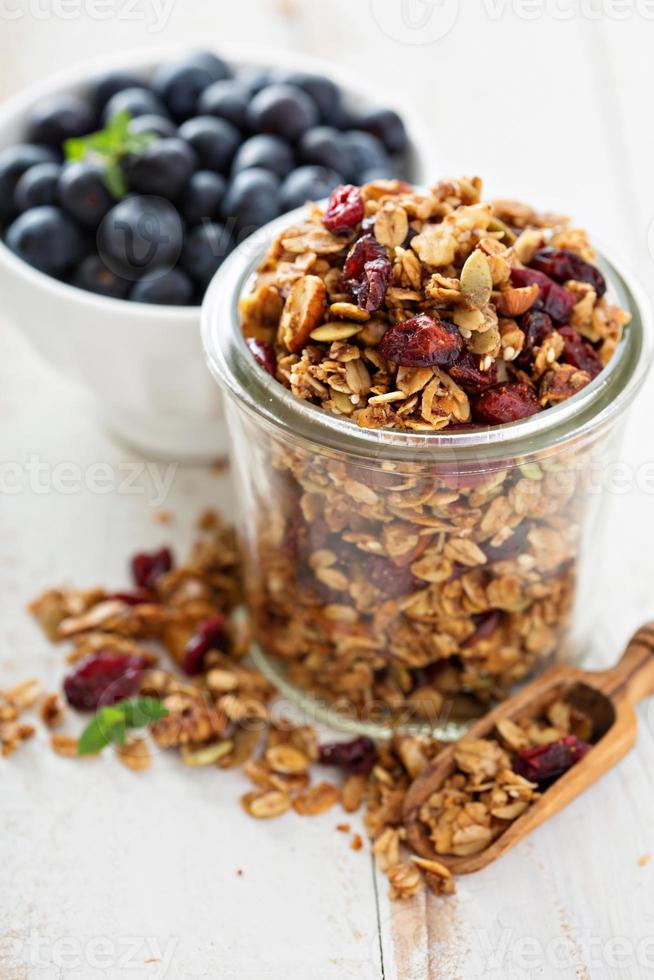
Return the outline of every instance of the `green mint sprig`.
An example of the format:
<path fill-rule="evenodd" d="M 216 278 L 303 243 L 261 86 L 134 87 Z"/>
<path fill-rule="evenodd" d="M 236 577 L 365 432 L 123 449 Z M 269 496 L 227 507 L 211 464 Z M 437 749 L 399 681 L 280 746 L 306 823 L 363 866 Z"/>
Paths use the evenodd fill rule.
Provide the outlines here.
<path fill-rule="evenodd" d="M 127 730 L 143 728 L 167 716 L 169 712 L 158 699 L 149 697 L 137 697 L 124 700 L 113 705 L 100 708 L 84 730 L 78 742 L 78 755 L 96 754 L 110 744 L 123 745 L 126 740 Z"/>
<path fill-rule="evenodd" d="M 69 161 L 91 160 L 102 166 L 105 183 L 114 197 L 121 199 L 128 191 L 120 164 L 123 158 L 130 154 L 138 154 L 158 138 L 154 133 L 135 134 L 129 131 L 129 124 L 132 118 L 130 112 L 124 111 L 111 117 L 104 129 L 86 136 L 66 140 L 64 144 L 65 159 Z"/>

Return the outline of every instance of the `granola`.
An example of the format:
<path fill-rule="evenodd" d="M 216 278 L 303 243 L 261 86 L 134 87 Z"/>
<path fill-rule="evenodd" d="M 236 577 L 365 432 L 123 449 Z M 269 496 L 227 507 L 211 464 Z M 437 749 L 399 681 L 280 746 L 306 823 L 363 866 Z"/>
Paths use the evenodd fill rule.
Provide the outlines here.
<path fill-rule="evenodd" d="M 235 607 L 241 591 L 241 569 L 235 557 L 233 532 L 216 515 L 208 514 L 199 521 L 200 535 L 189 560 L 160 574 L 147 594 L 134 591 L 111 593 L 106 590 L 49 590 L 29 607 L 53 642 L 68 641 L 74 649 L 64 659 L 74 665 L 102 651 L 145 661 L 139 683 L 140 694 L 160 699 L 169 714 L 149 727 L 149 740 L 159 749 L 177 752 L 181 763 L 189 767 L 238 768 L 254 787 L 242 795 L 241 806 L 253 819 L 268 820 L 292 811 L 300 818 L 326 813 L 339 804 L 347 815 L 363 810 L 363 820 L 379 865 L 389 878 L 393 898 L 408 898 L 424 885 L 440 895 L 455 891 L 448 869 L 407 854 L 402 817 L 404 796 L 411 782 L 438 753 L 440 744 L 430 739 L 404 736 L 378 746 L 368 739 L 320 746 L 314 728 L 271 716 L 270 705 L 277 692 L 259 672 L 244 660 L 248 640 Z M 18 720 L 24 711 L 37 708 L 46 728 L 69 721 L 75 712 L 64 708 L 60 694 L 48 694 L 39 704 L 40 686 L 31 678 L 0 695 L 0 737 L 12 736 L 4 755 L 35 731 Z M 198 628 L 198 616 L 214 619 L 219 612 L 227 617 L 223 634 L 213 634 L 214 645 L 206 651 L 194 676 L 184 676 L 183 667 L 189 665 L 182 639 Z M 145 738 L 133 737 L 114 752 L 121 764 L 136 772 L 147 770 L 153 762 L 151 747 Z M 50 733 L 51 750 L 65 759 L 78 759 L 78 738 L 62 730 Z M 129 616 L 118 614 L 117 605 L 103 631 L 97 631 L 96 609 L 110 601 L 132 611 Z M 348 846 L 354 853 L 363 849 L 363 839 L 348 822 L 337 827 L 350 836 Z M 144 632 L 140 605 L 157 608 Z M 166 649 L 174 668 L 170 670 L 160 663 L 157 647 Z M 330 766 L 330 778 L 316 777 L 318 766 Z M 71 617 L 76 621 L 75 631 L 68 628 Z"/>
<path fill-rule="evenodd" d="M 454 771 L 420 808 L 419 819 L 427 828 L 436 853 L 445 856 L 466 857 L 483 851 L 537 800 L 544 789 L 587 754 L 593 734 L 593 726 L 591 717 L 565 699 L 565 693 L 557 693 L 542 707 L 540 716 L 500 720 L 492 738 L 463 737 L 454 750 Z"/>
<path fill-rule="evenodd" d="M 378 744 L 363 736 L 347 742 L 320 745 L 314 728 L 272 716 L 271 703 L 277 692 L 243 657 L 247 647 L 233 602 L 241 592 L 239 564 L 234 560 L 232 531 L 217 519 L 205 520 L 190 561 L 162 573 L 151 587 L 160 607 L 156 635 L 143 636 L 141 616 L 130 617 L 132 636 L 121 617 L 112 620 L 118 632 L 63 633 L 75 647 L 83 642 L 86 656 L 115 644 L 118 653 L 131 658 L 140 654 L 148 662 L 140 677 L 140 693 L 161 699 L 170 714 L 151 725 L 149 734 L 159 748 L 178 752 L 181 763 L 190 767 L 240 768 L 253 787 L 240 798 L 245 812 L 257 820 L 272 819 L 293 811 L 300 818 L 326 813 L 339 803 L 346 814 L 360 812 L 378 867 L 388 878 L 391 899 L 409 899 L 425 887 L 438 896 L 450 895 L 456 888 L 446 863 L 409 854 L 404 823 L 404 798 L 414 779 L 428 767 L 443 747 L 431 737 L 400 735 Z M 594 737 L 591 718 L 559 691 L 541 706 L 540 715 L 499 722 L 493 739 L 463 739 L 455 749 L 457 772 L 423 806 L 418 817 L 425 823 L 439 855 L 472 854 L 489 844 L 536 799 L 545 786 L 586 754 Z M 45 725 L 63 722 L 62 701 L 56 693 L 39 702 L 40 684 L 30 678 L 0 696 L 0 735 L 18 726 L 22 739 L 35 731 L 20 720 L 23 712 L 38 709 Z M 191 677 L 179 670 L 190 665 L 177 636 L 172 642 L 168 626 L 193 621 L 197 634 L 198 595 L 203 616 L 226 615 L 224 633 L 211 633 L 212 641 Z M 119 761 L 133 771 L 145 771 L 153 762 L 147 739 L 133 738 L 115 750 Z M 96 606 L 116 599 L 97 588 L 94 602 L 74 598 L 83 593 L 59 592 L 57 603 L 77 617 L 92 613 Z M 78 739 L 62 731 L 49 735 L 53 751 L 64 758 L 77 758 Z M 167 647 L 174 668 L 170 671 L 159 665 L 149 643 Z M 138 610 L 139 604 L 152 604 L 153 595 L 123 593 L 120 601 Z M 43 626 L 54 640 L 60 640 L 62 618 L 55 629 L 48 613 Z M 362 837 L 355 832 L 347 844 L 355 852 L 363 849 Z M 53 607 L 50 599 L 31 605 L 37 615 Z M 316 777 L 317 766 L 330 766 L 330 778 Z M 337 829 L 350 835 L 351 823 L 340 823 Z M 330 567 L 322 558 L 316 567 Z"/>
<path fill-rule="evenodd" d="M 293 683 L 319 697 L 364 714 L 382 705 L 397 718 L 473 715 L 565 649 L 587 502 L 578 475 L 597 449 L 590 441 L 551 453 L 490 463 L 416 453 L 413 462 L 339 454 L 274 435 L 243 418 L 243 440 L 257 457 L 250 490 L 255 502 L 245 524 L 247 590 L 259 645 L 282 664 Z M 363 428 L 387 428 L 431 435 L 442 430 L 477 429 L 542 412 L 579 392 L 606 366 L 630 317 L 607 299 L 606 286 L 587 236 L 559 216 L 543 215 L 510 201 L 483 203 L 479 178 L 442 182 L 430 191 L 419 191 L 400 181 L 380 181 L 336 193 L 335 200 L 347 199 L 356 222 L 347 228 L 339 208 L 310 207 L 305 222 L 284 230 L 268 251 L 253 288 L 241 301 L 242 329 L 255 359 L 294 395 Z"/>
<path fill-rule="evenodd" d="M 351 223 L 334 232 L 327 213 L 314 205 L 301 225 L 285 229 L 269 249 L 253 290 L 240 304 L 245 336 L 256 341 L 255 358 L 264 344 L 272 357 L 265 367 L 296 395 L 367 428 L 390 427 L 421 432 L 435 432 L 451 425 L 498 424 L 531 414 L 572 396 L 599 373 L 611 357 L 630 316 L 607 299 L 605 278 L 594 264 L 595 254 L 583 230 L 570 228 L 566 218 L 539 214 L 506 202 L 483 202 L 481 180 L 476 177 L 438 183 L 431 191 L 417 190 L 400 181 L 379 181 L 346 190 L 360 199 Z M 497 398 L 498 385 L 525 385 L 535 396 L 528 404 L 521 398 L 510 418 Z M 492 389 L 493 412 L 480 408 L 481 394 Z M 546 345 L 546 364 L 539 356 Z"/>

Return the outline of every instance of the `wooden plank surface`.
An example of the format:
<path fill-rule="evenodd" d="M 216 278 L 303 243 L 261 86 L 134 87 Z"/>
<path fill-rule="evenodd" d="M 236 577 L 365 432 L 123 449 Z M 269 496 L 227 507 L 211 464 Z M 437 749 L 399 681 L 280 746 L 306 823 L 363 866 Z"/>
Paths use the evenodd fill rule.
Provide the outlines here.
<path fill-rule="evenodd" d="M 0 979 L 181 977 L 396 980 L 578 978 L 627 980 L 654 975 L 653 863 L 640 867 L 638 858 L 654 849 L 653 708 L 642 708 L 639 746 L 618 769 L 495 866 L 461 881 L 456 898 L 419 897 L 405 904 L 388 903 L 386 880 L 373 872 L 368 852 L 352 853 L 333 813 L 306 821 L 294 815 L 263 826 L 243 818 L 236 801 L 245 784 L 237 774 L 191 773 L 163 755 L 144 779 L 104 759 L 82 767 L 52 756 L 41 738 L 0 768 Z M 265 2 L 246 0 L 232 6 L 191 0 L 171 3 L 163 30 L 153 30 L 153 7 L 143 0 L 141 21 L 118 14 L 100 23 L 85 4 L 78 19 L 46 18 L 0 16 L 2 93 L 13 91 L 38 74 L 112 49 L 197 39 L 272 44 L 333 58 L 379 86 L 380 95 L 410 104 L 429 128 L 435 175 L 481 172 L 491 193 L 516 196 L 575 215 L 638 272 L 652 295 L 648 235 L 654 212 L 649 96 L 654 83 L 651 53 L 654 22 L 641 16 L 558 19 L 544 2 L 539 17 L 526 19 L 519 3 L 461 2 L 452 29 L 435 42 L 420 44 L 394 19 L 395 0 Z M 83 399 L 45 371 L 20 338 L 3 323 L 0 332 L 0 461 L 45 462 L 52 483 L 56 463 L 72 462 L 83 475 L 94 462 L 110 463 L 116 478 L 111 493 L 45 491 L 26 474 L 19 494 L 0 494 L 0 680 L 37 674 L 55 684 L 62 662 L 22 611 L 26 601 L 48 583 L 123 582 L 128 553 L 169 540 L 183 548 L 195 513 L 206 505 L 232 506 L 229 482 L 203 469 L 141 470 L 134 493 L 120 492 L 121 477 L 139 460 L 101 435 Z M 634 409 L 620 456 L 630 475 L 624 492 L 615 495 L 611 538 L 597 560 L 613 583 L 598 605 L 594 663 L 610 663 L 636 625 L 654 614 L 651 492 L 639 475 L 653 460 L 654 386 L 650 382 Z M 158 505 L 175 511 L 175 524 L 164 529 L 153 520 Z M 170 477 L 168 496 L 155 505 L 158 487 Z M 410 13 L 420 14 L 420 0 L 408 0 Z"/>

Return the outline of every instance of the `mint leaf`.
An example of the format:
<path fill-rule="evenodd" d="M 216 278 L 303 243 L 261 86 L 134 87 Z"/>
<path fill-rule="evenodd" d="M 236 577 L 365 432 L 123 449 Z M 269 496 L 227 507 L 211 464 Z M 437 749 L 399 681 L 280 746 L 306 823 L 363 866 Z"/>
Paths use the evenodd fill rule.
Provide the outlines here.
<path fill-rule="evenodd" d="M 125 196 L 127 189 L 120 164 L 123 158 L 131 154 L 138 154 L 158 138 L 154 133 L 133 134 L 129 132 L 130 112 L 124 111 L 111 117 L 104 129 L 80 138 L 72 138 L 64 141 L 64 151 L 66 160 L 71 161 L 89 160 L 102 166 L 105 183 L 112 195 L 118 199 Z"/>
<path fill-rule="evenodd" d="M 122 701 L 119 706 L 123 708 L 125 721 L 129 728 L 133 728 L 144 727 L 167 716 L 169 712 L 162 704 L 159 699 L 150 697 L 140 697 Z"/>
<path fill-rule="evenodd" d="M 114 705 L 100 708 L 84 730 L 78 742 L 78 755 L 96 754 L 110 744 L 124 745 L 128 729 L 144 728 L 168 715 L 168 711 L 157 698 L 139 697 L 121 701 Z"/>
<path fill-rule="evenodd" d="M 104 182 L 110 192 L 115 198 L 120 199 L 124 197 L 127 192 L 125 179 L 119 164 L 106 165 L 104 172 Z"/>

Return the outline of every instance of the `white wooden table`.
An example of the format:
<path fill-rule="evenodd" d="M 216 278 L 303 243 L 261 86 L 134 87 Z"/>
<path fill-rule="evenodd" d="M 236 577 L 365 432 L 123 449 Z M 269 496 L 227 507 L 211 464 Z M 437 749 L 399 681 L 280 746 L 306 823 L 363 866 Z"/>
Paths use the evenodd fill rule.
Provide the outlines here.
<path fill-rule="evenodd" d="M 142 977 L 299 980 L 435 980 L 439 978 L 633 978 L 654 976 L 654 863 L 640 867 L 638 858 L 654 849 L 654 708 L 642 709 L 639 746 L 614 773 L 492 868 L 461 881 L 455 899 L 423 898 L 391 906 L 366 850 L 355 854 L 335 828 L 337 812 L 308 820 L 292 814 L 264 825 L 244 818 L 236 801 L 245 784 L 240 775 L 187 769 L 162 754 L 147 774 L 132 774 L 109 756 L 84 765 L 53 756 L 43 734 L 0 765 L 0 979 L 34 980 Z M 189 40 L 273 43 L 327 56 L 378 80 L 381 95 L 412 102 L 433 135 L 434 175 L 481 172 L 491 193 L 518 196 L 571 214 L 598 235 L 651 286 L 653 268 L 647 233 L 654 214 L 652 112 L 654 24 L 642 3 L 587 3 L 591 11 L 604 7 L 599 21 L 578 13 L 578 5 L 465 0 L 449 33 L 429 44 L 435 26 L 426 4 L 411 0 L 405 8 L 411 18 L 425 13 L 425 25 L 396 19 L 400 0 L 310 2 L 244 0 L 235 6 L 199 0 L 110 4 L 113 14 L 100 22 L 90 0 L 35 15 L 27 0 L 0 10 L 0 85 L 5 95 L 43 72 L 113 48 Z M 0 492 L 0 686 L 33 674 L 57 684 L 63 655 L 45 642 L 22 608 L 44 586 L 56 583 L 124 582 L 126 558 L 134 549 L 170 541 L 183 552 L 195 514 L 207 504 L 230 508 L 229 480 L 201 469 L 177 469 L 163 506 L 176 514 L 172 527 L 156 524 L 154 472 L 100 433 L 82 398 L 45 372 L 21 339 L 3 325 L 0 334 L 0 462 L 18 464 L 19 492 Z M 598 557 L 614 579 L 597 622 L 596 664 L 611 662 L 634 627 L 654 613 L 654 549 L 651 494 L 634 479 L 616 502 L 618 516 L 610 549 Z M 633 412 L 622 458 L 634 470 L 653 459 L 654 382 L 649 384 Z M 113 490 L 99 495 L 83 483 L 97 461 L 112 466 Z M 132 493 L 119 486 L 133 464 L 142 467 Z M 439 0 L 432 16 L 449 17 L 452 0 Z"/>

